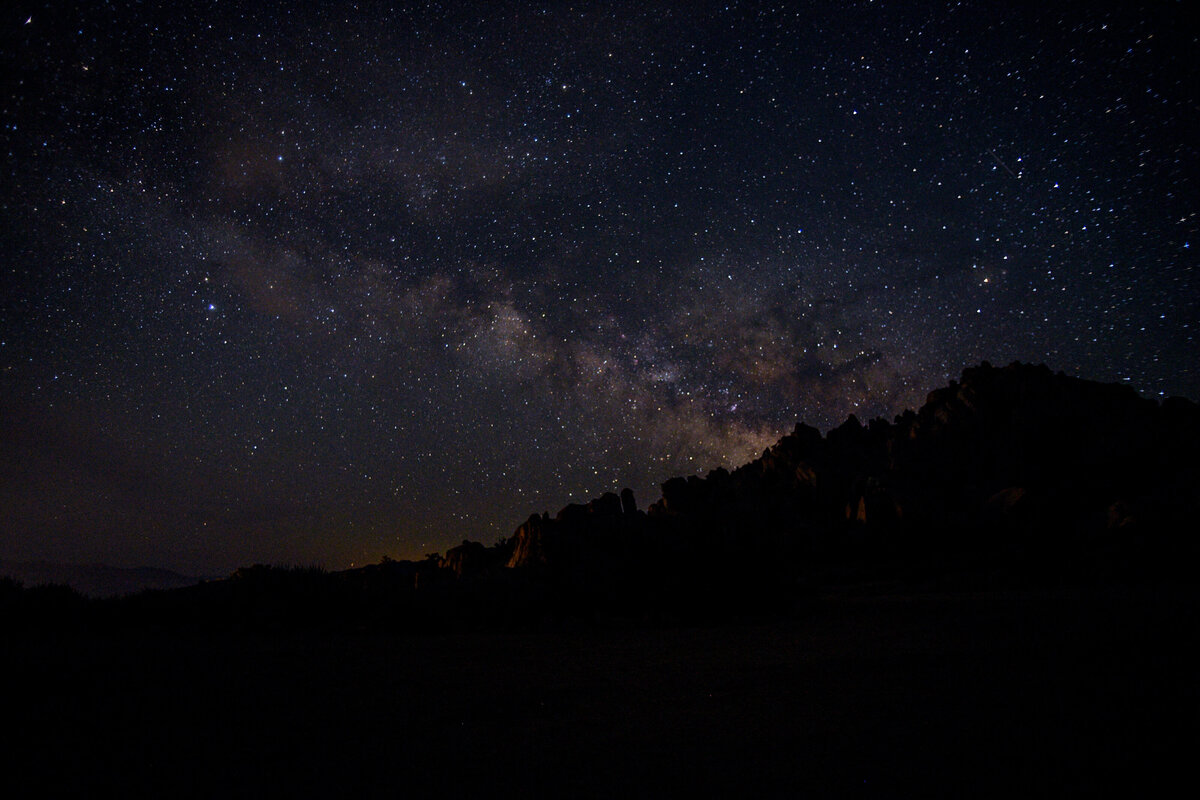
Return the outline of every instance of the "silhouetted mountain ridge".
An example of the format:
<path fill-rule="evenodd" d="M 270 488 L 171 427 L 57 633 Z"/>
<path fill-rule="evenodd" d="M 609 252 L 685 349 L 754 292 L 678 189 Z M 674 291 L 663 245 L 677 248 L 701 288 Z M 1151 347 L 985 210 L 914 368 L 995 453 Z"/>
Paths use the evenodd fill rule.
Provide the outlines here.
<path fill-rule="evenodd" d="M 932 393 L 920 410 L 863 424 L 854 416 L 825 435 L 802 423 L 748 465 L 664 482 L 661 497 L 642 511 L 629 489 L 527 518 L 511 536 L 490 546 L 470 541 L 421 561 L 392 561 L 331 574 L 317 568 L 246 567 L 229 579 L 85 604 L 53 591 L 35 592 L 0 582 L 0 607 L 32 621 L 47 618 L 174 626 L 387 628 L 407 631 L 519 627 L 608 618 L 675 620 L 793 608 L 823 584 L 885 580 L 897 586 L 962 589 L 1117 581 L 1195 581 L 1200 513 L 1200 405 L 1177 397 L 1158 404 L 1123 386 L 1088 382 L 1021 363 L 995 369 L 986 362 Z"/>
<path fill-rule="evenodd" d="M 568 506 L 555 517 L 534 515 L 515 532 L 508 567 L 564 573 L 575 586 L 618 582 L 642 574 L 686 573 L 686 580 L 735 587 L 737 592 L 778 585 L 815 564 L 843 561 L 910 561 L 973 555 L 998 568 L 1040 572 L 1059 570 L 1134 570 L 1169 566 L 1182 556 L 1194 562 L 1197 544 L 1191 533 L 1200 512 L 1200 477 L 1193 458 L 1200 441 L 1200 407 L 1177 397 L 1158 404 L 1125 386 L 1100 384 L 1053 373 L 1046 367 L 1016 363 L 997 369 L 986 363 L 964 371 L 961 379 L 931 393 L 919 411 L 863 424 L 854 416 L 826 435 L 802 423 L 752 462 L 730 472 L 720 468 L 703 477 L 674 478 L 662 484 L 662 497 L 643 514 L 611 493 L 586 505 Z"/>

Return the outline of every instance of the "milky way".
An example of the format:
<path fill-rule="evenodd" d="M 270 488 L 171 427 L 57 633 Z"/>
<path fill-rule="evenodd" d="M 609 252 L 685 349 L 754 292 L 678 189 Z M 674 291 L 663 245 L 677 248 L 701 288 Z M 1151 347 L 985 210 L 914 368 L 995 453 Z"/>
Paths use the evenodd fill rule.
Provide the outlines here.
<path fill-rule="evenodd" d="M 528 515 L 630 485 L 645 506 L 663 479 L 746 462 L 802 419 L 825 430 L 847 417 L 893 416 L 980 359 L 1030 361 L 1093 380 L 1127 382 L 1148 396 L 1200 395 L 1197 241 L 1198 40 L 1179 2 L 1136 11 L 1090 3 L 1018 11 L 989 3 L 639 4 L 434 4 L 404 9 L 327 2 L 285 10 L 180 2 L 162 6 L 38 4 L 7 13 L 3 25 L 3 132 L 0 454 L 0 558 L 147 564 L 215 575 L 255 561 L 345 566 L 504 537 Z"/>

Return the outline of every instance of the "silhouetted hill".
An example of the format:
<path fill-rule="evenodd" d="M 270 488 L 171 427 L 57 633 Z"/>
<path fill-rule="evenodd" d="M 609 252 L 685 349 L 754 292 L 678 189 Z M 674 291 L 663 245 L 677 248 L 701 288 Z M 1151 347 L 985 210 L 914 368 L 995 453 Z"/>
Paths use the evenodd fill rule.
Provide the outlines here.
<path fill-rule="evenodd" d="M 43 561 L 24 562 L 10 561 L 0 561 L 0 576 L 11 578 L 28 586 L 48 584 L 67 586 L 86 596 L 98 598 L 111 597 L 148 590 L 174 589 L 199 583 L 202 578 L 185 576 L 169 570 L 143 567 L 139 568 L 122 568 L 99 565 L 62 564 Z"/>

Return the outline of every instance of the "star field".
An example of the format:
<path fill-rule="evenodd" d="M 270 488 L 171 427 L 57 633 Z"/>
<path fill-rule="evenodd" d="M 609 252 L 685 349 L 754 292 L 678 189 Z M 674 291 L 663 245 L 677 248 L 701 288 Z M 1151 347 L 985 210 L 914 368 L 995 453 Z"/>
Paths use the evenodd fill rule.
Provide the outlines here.
<path fill-rule="evenodd" d="M 745 463 L 801 420 L 827 430 L 847 416 L 893 416 L 979 360 L 1040 362 L 1086 379 L 1127 382 L 1148 396 L 1200 395 L 1200 287 L 1197 282 L 1198 41 L 1181 4 L 1044 4 L 1022 11 L 987 3 L 605 4 L 289 5 L 178 2 L 161 8 L 131 3 L 25 5 L 2 18 L 0 313 L 0 558 L 143 564 L 214 574 L 256 561 L 350 565 L 504 537 L 528 515 L 630 485 L 644 507 L 665 478 Z"/>

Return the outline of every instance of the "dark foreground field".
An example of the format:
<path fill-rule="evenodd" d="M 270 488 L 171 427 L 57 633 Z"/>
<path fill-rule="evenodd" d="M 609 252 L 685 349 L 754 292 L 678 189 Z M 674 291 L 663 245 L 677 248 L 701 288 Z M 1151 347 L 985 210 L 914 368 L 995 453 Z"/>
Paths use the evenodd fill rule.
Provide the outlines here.
<path fill-rule="evenodd" d="M 186 634 L 28 634 L 8 643 L 4 660 L 6 787 L 20 787 L 19 795 L 208 796 L 504 796 L 528 792 L 543 796 L 735 795 L 758 796 L 1000 796 L 1014 789 L 1079 796 L 1151 790 L 1181 775 L 1193 789 L 1200 720 L 1196 642 L 1198 617 L 1194 589 L 1138 588 L 896 596 L 860 590 L 816 599 L 785 618 L 660 629 L 616 626 L 534 633 L 429 636 Z"/>

